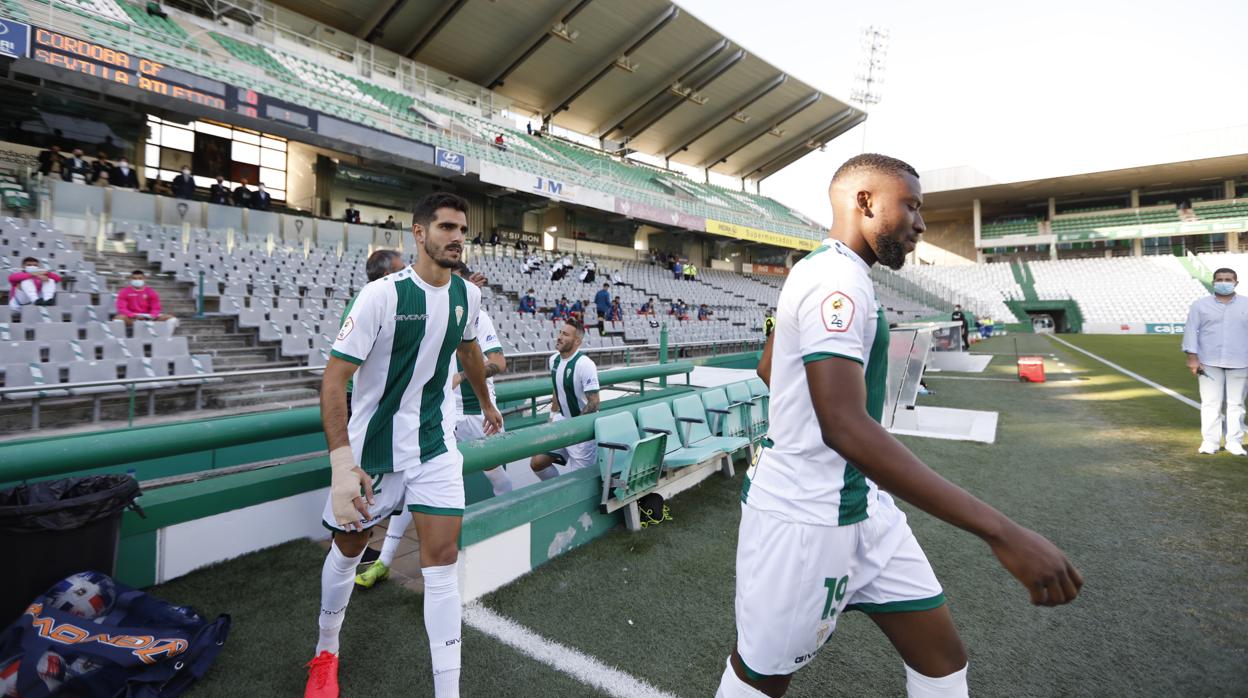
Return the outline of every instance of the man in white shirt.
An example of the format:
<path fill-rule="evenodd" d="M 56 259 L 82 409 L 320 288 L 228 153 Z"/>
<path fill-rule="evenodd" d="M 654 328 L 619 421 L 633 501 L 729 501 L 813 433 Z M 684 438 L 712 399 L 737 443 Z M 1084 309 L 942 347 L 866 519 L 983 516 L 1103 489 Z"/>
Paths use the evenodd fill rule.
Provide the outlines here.
<path fill-rule="evenodd" d="M 421 541 L 420 562 L 425 585 L 423 618 L 428 636 L 436 698 L 459 697 L 461 634 L 461 601 L 457 583 L 457 546 L 464 508 L 463 461 L 453 436 L 457 420 L 451 376 L 451 357 L 457 357 L 482 403 L 486 434 L 496 432 L 503 423 L 497 408 L 489 402 L 483 357 L 474 333 L 481 300 L 480 290 L 450 272 L 461 262 L 467 228 L 467 202 L 454 194 L 433 193 L 420 200 L 413 214 L 413 233 L 420 252 L 416 264 L 367 284 L 358 294 L 334 344 L 321 386 L 321 411 L 331 464 L 331 488 L 322 523 L 336 533 L 322 571 L 318 643 L 305 690 L 305 698 L 338 698 L 339 635 L 358 565 L 369 537 L 368 529 L 402 507 L 410 510 Z M 347 420 L 346 383 L 354 377 L 351 416 Z"/>
<path fill-rule="evenodd" d="M 596 412 L 599 408 L 599 381 L 596 366 L 590 358 L 579 351 L 584 335 L 584 327 L 580 321 L 570 318 L 561 327 L 556 339 L 556 352 L 548 360 L 553 390 L 550 411 L 552 423 Z M 596 462 L 596 442 L 592 439 L 546 453 L 532 456 L 530 467 L 541 481 L 550 480 L 558 475 L 555 456 L 562 457 L 565 467 L 570 470 L 591 466 Z"/>
<path fill-rule="evenodd" d="M 876 261 L 898 270 L 926 227 L 919 212 L 923 199 L 916 170 L 898 159 L 865 153 L 850 159 L 835 173 L 829 190 L 834 224 L 823 244 L 794 266 L 780 294 L 775 330 L 768 339 L 757 373 L 770 384 L 769 432 L 744 480 L 735 582 L 736 643 L 722 676 L 716 698 L 752 698 L 784 695 L 794 674 L 815 658 L 844 611 L 864 611 L 892 643 L 904 662 L 908 695 L 929 698 L 967 696 L 967 658 L 939 582 L 892 495 L 984 539 L 1001 562 L 1029 591 L 1032 604 L 1055 606 L 1075 599 L 1083 580 L 1054 544 L 1015 523 L 927 467 L 880 425 L 887 389 L 889 330 L 868 271 Z M 871 695 L 870 687 L 842 687 L 849 694 Z M 836 661 L 852 662 L 843 648 Z"/>
<path fill-rule="evenodd" d="M 459 417 L 455 430 L 456 442 L 485 438 L 487 423 L 483 416 L 482 403 L 473 391 L 461 364 L 456 361 L 456 372 L 452 378 Z M 390 569 L 404 535 L 412 520 L 412 513 L 406 509 L 390 517 L 384 541 L 377 560 L 356 576 L 355 584 L 369 589 L 389 577 Z M 489 404 L 496 404 L 493 378 L 507 369 L 501 343 L 491 319 L 483 307 L 478 314 L 475 327 L 476 341 L 484 354 L 486 382 L 489 389 Z M 498 496 L 512 491 L 513 485 L 503 465 L 484 471 L 492 487 L 493 495 Z M 472 272 L 466 264 L 461 263 L 456 271 L 460 277 L 472 283 Z M 504 431 L 501 427 L 497 433 Z"/>
<path fill-rule="evenodd" d="M 1248 455 L 1243 446 L 1245 405 L 1245 390 L 1248 385 L 1248 300 L 1241 300 L 1236 292 L 1237 274 L 1230 268 L 1219 268 L 1213 274 L 1213 293 L 1196 301 L 1191 305 L 1184 329 L 1182 348 L 1187 358 L 1187 366 L 1197 378 L 1201 397 L 1201 420 L 1202 442 L 1197 452 L 1203 454 L 1214 454 L 1221 448 L 1225 423 L 1225 449 L 1233 455 Z"/>

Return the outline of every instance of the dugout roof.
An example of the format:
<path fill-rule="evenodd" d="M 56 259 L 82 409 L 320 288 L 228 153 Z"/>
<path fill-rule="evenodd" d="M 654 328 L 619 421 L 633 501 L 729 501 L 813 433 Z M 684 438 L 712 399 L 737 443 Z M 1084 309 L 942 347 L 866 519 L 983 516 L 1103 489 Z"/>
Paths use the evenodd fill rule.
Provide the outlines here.
<path fill-rule="evenodd" d="M 767 177 L 863 121 L 867 114 L 789 75 L 737 45 L 683 9 L 664 0 L 322 0 L 313 4 L 297 0 L 277 0 L 279 5 L 460 78 L 485 86 L 568 129 L 615 141 L 626 141 L 630 149 L 737 177 Z"/>

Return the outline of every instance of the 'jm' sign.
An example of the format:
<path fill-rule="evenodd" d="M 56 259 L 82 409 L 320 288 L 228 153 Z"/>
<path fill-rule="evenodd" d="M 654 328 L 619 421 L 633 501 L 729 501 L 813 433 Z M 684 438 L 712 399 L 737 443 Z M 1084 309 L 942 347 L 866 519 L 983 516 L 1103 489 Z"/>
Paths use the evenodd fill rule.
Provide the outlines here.
<path fill-rule="evenodd" d="M 556 180 L 537 176 L 532 187 L 534 192 L 549 196 L 562 196 L 563 192 L 564 184 Z"/>

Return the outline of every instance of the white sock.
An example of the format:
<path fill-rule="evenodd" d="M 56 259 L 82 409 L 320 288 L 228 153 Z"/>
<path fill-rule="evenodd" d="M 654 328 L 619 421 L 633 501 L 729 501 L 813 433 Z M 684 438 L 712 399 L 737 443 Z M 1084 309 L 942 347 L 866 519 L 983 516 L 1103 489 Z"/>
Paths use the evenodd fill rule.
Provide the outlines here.
<path fill-rule="evenodd" d="M 390 517 L 382 548 L 380 552 L 379 561 L 388 566 L 392 564 L 398 548 L 412 519 L 412 514 L 405 506 L 400 513 Z"/>
<path fill-rule="evenodd" d="M 536 476 L 542 481 L 546 481 L 558 476 L 558 471 L 555 465 L 552 464 L 541 470 L 535 472 Z"/>
<path fill-rule="evenodd" d="M 724 672 L 721 677 L 720 684 L 714 698 L 766 698 L 766 694 L 752 687 L 740 679 L 736 674 L 729 659 Z"/>
<path fill-rule="evenodd" d="M 906 685 L 908 698 L 966 698 L 968 694 L 967 674 L 969 664 L 958 671 L 943 677 L 929 677 L 919 673 L 906 664 L 905 668 L 907 680 Z"/>
<path fill-rule="evenodd" d="M 458 583 L 457 564 L 422 568 L 424 583 L 424 621 L 430 644 L 432 669 L 434 676 L 435 698 L 458 698 L 461 661 L 461 623 L 462 611 Z"/>
<path fill-rule="evenodd" d="M 490 480 L 495 497 L 506 493 L 512 491 L 514 487 L 510 479 L 503 466 L 483 471 L 486 476 Z"/>
<path fill-rule="evenodd" d="M 332 542 L 322 572 L 321 608 L 319 618 L 319 636 L 316 652 L 318 656 L 323 650 L 337 655 L 339 651 L 339 634 L 354 584 L 355 571 L 363 552 L 353 558 L 349 558 L 342 554 L 336 544 Z"/>

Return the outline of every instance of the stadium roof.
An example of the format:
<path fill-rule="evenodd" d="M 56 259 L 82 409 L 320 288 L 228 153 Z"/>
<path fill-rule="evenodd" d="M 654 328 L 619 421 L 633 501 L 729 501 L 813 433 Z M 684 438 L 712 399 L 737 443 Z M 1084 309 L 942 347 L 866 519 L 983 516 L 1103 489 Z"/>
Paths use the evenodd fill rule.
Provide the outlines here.
<path fill-rule="evenodd" d="M 1241 180 L 1248 172 L 1248 154 L 1236 155 L 1168 163 L 999 184 L 992 184 L 924 193 L 924 212 L 969 208 L 977 198 L 982 204 L 1007 203 L 1014 204 L 1045 200 L 1050 197 L 1067 198 L 1092 198 L 1102 195 L 1118 194 L 1134 189 L 1155 189 L 1173 186 L 1188 186 L 1202 181 L 1217 182 L 1230 179 Z"/>
<path fill-rule="evenodd" d="M 867 114 L 794 78 L 741 48 L 695 17 L 666 0 L 509 0 L 432 0 L 417 2 L 406 0 L 276 0 L 286 8 L 463 79 L 485 86 L 566 128 L 612 141 L 625 141 L 630 149 L 736 177 L 761 178 L 776 172 L 864 120 Z"/>

